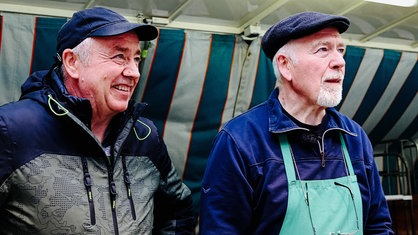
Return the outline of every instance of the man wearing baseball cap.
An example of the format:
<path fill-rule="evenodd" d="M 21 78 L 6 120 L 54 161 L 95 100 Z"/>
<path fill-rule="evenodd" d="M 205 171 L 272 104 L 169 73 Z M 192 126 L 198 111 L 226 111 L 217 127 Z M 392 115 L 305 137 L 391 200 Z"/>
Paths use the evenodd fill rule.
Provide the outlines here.
<path fill-rule="evenodd" d="M 345 70 L 344 54 L 346 49 L 340 34 L 349 28 L 349 20 L 345 17 L 314 12 L 302 12 L 284 19 L 268 29 L 262 39 L 262 48 L 266 56 L 271 59 L 277 80 L 276 87 L 267 101 L 228 122 L 216 137 L 208 162 L 201 189 L 200 234 L 266 234 L 305 235 L 316 234 L 320 235 L 341 234 L 393 234 L 390 215 L 382 189 L 379 174 L 374 162 L 372 146 L 366 134 L 359 125 L 333 108 L 339 103 L 342 97 L 342 86 Z"/>
<path fill-rule="evenodd" d="M 158 35 L 158 29 L 154 26 L 128 22 L 123 16 L 107 8 L 97 7 L 74 13 L 71 19 L 63 25 L 58 34 L 56 64 L 48 71 L 41 71 L 33 73 L 22 86 L 21 100 L 0 107 L 0 219 L 0 234 L 13 234 L 193 234 L 196 220 L 193 216 L 190 190 L 183 184 L 170 159 L 166 147 L 155 126 L 151 121 L 140 116 L 146 106 L 140 103 L 134 104 L 131 98 L 140 76 L 139 65 L 141 58 L 140 41 L 154 40 Z"/>

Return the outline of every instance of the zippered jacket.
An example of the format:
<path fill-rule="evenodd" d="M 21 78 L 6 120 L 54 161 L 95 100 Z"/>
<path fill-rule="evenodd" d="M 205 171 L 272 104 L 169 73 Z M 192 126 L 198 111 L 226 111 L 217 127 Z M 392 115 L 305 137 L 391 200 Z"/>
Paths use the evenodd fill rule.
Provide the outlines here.
<path fill-rule="evenodd" d="M 146 105 L 140 103 L 135 105 L 131 102 L 127 110 L 113 118 L 102 144 L 95 138 L 90 128 L 92 111 L 90 101 L 69 95 L 56 70 L 37 72 L 31 75 L 22 86 L 22 95 L 19 101 L 0 106 L 0 234 L 183 234 L 192 234 L 195 226 L 192 210 L 191 193 L 178 176 L 167 152 L 166 146 L 160 137 L 154 124 L 140 115 Z"/>
<path fill-rule="evenodd" d="M 216 137 L 208 162 L 202 183 L 201 193 L 200 222 L 199 230 L 201 235 L 212 234 L 255 234 L 260 235 L 279 234 L 286 214 L 288 199 L 288 182 L 278 135 L 286 134 L 297 166 L 298 179 L 311 180 L 332 179 L 349 175 L 343 156 L 340 138 L 340 133 L 343 135 L 359 186 L 362 197 L 363 216 L 363 227 L 364 234 L 393 234 L 391 227 L 391 220 L 386 201 L 384 196 L 378 171 L 374 162 L 373 151 L 371 144 L 365 133 L 359 125 L 333 108 L 325 109 L 329 120 L 322 136 L 314 136 L 309 129 L 298 126 L 292 119 L 285 115 L 278 99 L 278 89 L 275 89 L 267 101 L 238 116 L 227 123 Z M 299 216 L 295 213 L 295 219 Z"/>

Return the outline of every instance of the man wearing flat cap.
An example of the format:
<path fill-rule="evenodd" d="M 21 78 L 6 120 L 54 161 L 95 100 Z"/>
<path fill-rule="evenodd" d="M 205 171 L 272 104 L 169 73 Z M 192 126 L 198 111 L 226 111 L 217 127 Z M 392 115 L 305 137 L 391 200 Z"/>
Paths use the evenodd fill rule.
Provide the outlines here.
<path fill-rule="evenodd" d="M 342 86 L 345 70 L 344 54 L 346 49 L 340 34 L 346 31 L 349 26 L 349 20 L 345 17 L 313 12 L 303 12 L 286 18 L 269 28 L 262 39 L 262 48 L 267 57 L 271 59 L 277 80 L 276 87 L 267 101 L 234 118 L 225 125 L 216 137 L 208 162 L 201 189 L 200 234 L 256 234 L 260 235 L 273 234 L 298 235 L 365 234 L 393 234 L 390 215 L 382 189 L 378 172 L 373 159 L 373 149 L 367 136 L 359 125 L 333 108 L 339 103 L 342 97 Z"/>
<path fill-rule="evenodd" d="M 158 35 L 158 29 L 153 26 L 128 22 L 123 16 L 106 8 L 96 7 L 74 13 L 71 19 L 60 28 L 57 40 L 57 60 L 49 71 L 41 71 L 33 73 L 22 86 L 22 93 L 20 101 L 0 106 L 0 234 L 193 234 L 196 220 L 193 216 L 190 190 L 183 183 L 177 174 L 168 154 L 166 147 L 155 126 L 151 121 L 141 116 L 146 105 L 140 103 L 134 104 L 131 98 L 140 76 L 139 65 L 141 58 L 140 41 L 154 40 Z"/>

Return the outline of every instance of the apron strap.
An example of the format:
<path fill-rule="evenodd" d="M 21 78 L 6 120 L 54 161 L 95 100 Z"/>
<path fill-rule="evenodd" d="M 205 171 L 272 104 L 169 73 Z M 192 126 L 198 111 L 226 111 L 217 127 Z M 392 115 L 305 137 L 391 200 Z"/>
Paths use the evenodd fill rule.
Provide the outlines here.
<path fill-rule="evenodd" d="M 339 135 L 342 146 L 342 149 L 346 164 L 349 172 L 347 173 L 351 176 L 355 175 L 354 174 L 354 172 L 350 157 L 349 156 L 348 150 L 344 139 L 342 134 L 340 131 Z"/>
<path fill-rule="evenodd" d="M 295 181 L 296 179 L 296 175 L 294 167 L 293 159 L 291 155 L 291 150 L 288 141 L 287 136 L 284 132 L 284 134 L 279 134 L 279 139 L 284 162 L 286 173 L 287 179 L 288 177 L 288 182 Z"/>

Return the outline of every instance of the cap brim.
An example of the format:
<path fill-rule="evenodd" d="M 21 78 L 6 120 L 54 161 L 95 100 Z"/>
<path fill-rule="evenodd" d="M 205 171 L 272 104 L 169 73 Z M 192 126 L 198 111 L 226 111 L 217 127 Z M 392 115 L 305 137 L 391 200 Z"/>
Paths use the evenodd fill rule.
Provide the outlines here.
<path fill-rule="evenodd" d="M 108 24 L 97 29 L 89 34 L 88 37 L 97 36 L 113 36 L 122 34 L 127 32 L 132 31 L 136 32 L 140 41 L 150 41 L 155 39 L 158 35 L 158 29 L 154 26 L 153 25 L 141 24 L 126 22 L 119 22 L 112 24 Z"/>

